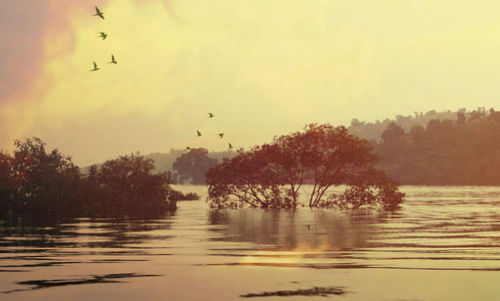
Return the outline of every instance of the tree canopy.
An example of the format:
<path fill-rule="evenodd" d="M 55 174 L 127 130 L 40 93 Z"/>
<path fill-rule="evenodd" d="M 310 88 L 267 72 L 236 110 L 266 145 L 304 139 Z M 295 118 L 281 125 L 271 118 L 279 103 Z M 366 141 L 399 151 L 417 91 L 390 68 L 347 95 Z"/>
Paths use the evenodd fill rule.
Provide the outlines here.
<path fill-rule="evenodd" d="M 185 182 L 183 181 L 190 180 L 194 184 L 204 184 L 206 172 L 211 168 L 217 164 L 217 160 L 213 159 L 208 156 L 208 150 L 201 148 L 196 148 L 194 149 L 190 149 L 189 152 L 183 154 L 177 158 L 173 164 L 173 168 L 178 174 L 180 178 L 180 182 Z"/>
<path fill-rule="evenodd" d="M 15 141 L 15 149 L 12 155 L 0 152 L 0 217 L 8 214 L 21 215 L 66 217 L 85 216 L 103 216 L 157 214 L 175 208 L 176 198 L 184 196 L 173 191 L 170 185 L 171 178 L 169 173 L 152 174 L 153 162 L 137 154 L 122 156 L 114 160 L 110 160 L 99 166 L 95 165 L 90 168 L 90 172 L 85 176 L 81 174 L 78 167 L 72 163 L 71 158 L 63 155 L 57 149 L 46 151 L 46 144 L 38 138 L 29 138 L 24 141 Z"/>
<path fill-rule="evenodd" d="M 51 214 L 54 212 L 68 212 L 70 213 L 75 211 L 75 203 L 79 201 L 75 195 L 80 177 L 79 168 L 72 163 L 70 158 L 61 154 L 58 150 L 54 150 L 47 152 L 45 148 L 46 144 L 42 142 L 39 138 L 29 138 L 22 142 L 16 139 L 15 144 L 15 150 L 12 157 L 4 154 L 1 166 L 3 182 L 1 186 L 6 187 L 8 198 L 4 199 L 4 206 L 15 211 L 26 212 L 42 212 L 46 214 Z"/>
<path fill-rule="evenodd" d="M 88 208 L 96 213 L 112 215 L 126 212 L 138 214 L 152 212 L 161 212 L 169 208 L 175 207 L 175 201 L 169 199 L 169 195 L 173 192 L 170 186 L 171 181 L 171 177 L 169 173 L 165 172 L 153 174 L 154 165 L 152 159 L 147 159 L 137 154 L 132 154 L 127 156 L 121 156 L 116 159 L 107 161 L 100 165 L 94 165 L 90 167 L 90 171 L 85 179 L 88 189 L 93 195 L 87 201 Z"/>
<path fill-rule="evenodd" d="M 402 200 L 403 194 L 397 191 L 397 185 L 376 168 L 377 158 L 367 141 L 349 134 L 346 128 L 323 125 L 309 124 L 303 131 L 275 138 L 272 143 L 258 146 L 247 152 L 241 152 L 231 160 L 227 160 L 208 171 L 207 180 L 209 187 L 209 202 L 212 207 L 237 207 L 245 205 L 264 208 L 293 208 L 300 205 L 299 196 L 301 189 L 306 182 L 313 185 L 304 205 L 311 207 L 328 207 L 357 208 L 370 205 L 392 208 L 397 207 Z M 330 188 L 341 185 L 347 185 L 344 193 L 333 193 Z"/>
<path fill-rule="evenodd" d="M 376 150 L 381 158 L 380 167 L 384 169 L 391 177 L 404 184 L 443 185 L 500 185 L 500 113 L 493 110 L 478 109 L 467 114 L 460 112 L 456 113 L 456 118 L 441 120 L 435 119 L 428 122 L 426 126 L 415 126 L 406 131 L 397 124 L 391 123 L 383 133 L 381 142 L 377 145 Z"/>

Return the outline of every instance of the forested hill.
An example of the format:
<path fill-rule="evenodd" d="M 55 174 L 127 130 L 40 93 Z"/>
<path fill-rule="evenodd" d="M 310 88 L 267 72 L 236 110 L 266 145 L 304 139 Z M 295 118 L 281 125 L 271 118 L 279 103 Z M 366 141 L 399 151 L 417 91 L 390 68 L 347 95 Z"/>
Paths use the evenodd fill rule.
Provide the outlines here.
<path fill-rule="evenodd" d="M 492 109 L 488 111 L 481 109 L 471 112 L 458 112 L 453 119 L 429 121 L 425 127 L 417 125 L 408 130 L 394 122 L 389 124 L 381 136 L 381 141 L 375 145 L 376 151 L 381 158 L 380 166 L 386 171 L 389 176 L 403 184 L 448 185 L 500 185 L 500 112 L 496 112 Z"/>
<path fill-rule="evenodd" d="M 424 127 L 432 120 L 457 120 L 457 113 L 463 113 L 467 119 L 473 112 L 467 112 L 466 109 L 460 109 L 457 111 L 447 111 L 437 112 L 434 110 L 424 113 L 417 112 L 412 116 L 397 115 L 395 119 L 385 119 L 382 121 L 377 120 L 376 122 L 362 122 L 357 119 L 353 119 L 350 126 L 348 128 L 349 132 L 354 135 L 369 140 L 379 140 L 382 134 L 391 122 L 393 122 L 400 126 L 403 130 L 408 131 L 414 126 L 419 125 Z M 480 109 L 478 111 L 484 111 L 484 109 Z"/>

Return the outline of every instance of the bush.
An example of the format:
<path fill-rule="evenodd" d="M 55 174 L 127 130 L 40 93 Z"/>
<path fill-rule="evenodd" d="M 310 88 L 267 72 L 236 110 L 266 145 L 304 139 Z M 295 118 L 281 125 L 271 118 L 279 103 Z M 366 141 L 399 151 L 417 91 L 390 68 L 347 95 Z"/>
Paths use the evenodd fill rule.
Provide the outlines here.
<path fill-rule="evenodd" d="M 153 212 L 163 212 L 169 209 L 175 209 L 176 205 L 175 200 L 170 200 L 169 195 L 174 193 L 170 186 L 171 180 L 170 174 L 165 172 L 157 174 L 151 174 L 154 167 L 152 159 L 145 159 L 142 156 L 133 154 L 128 156 L 121 156 L 117 159 L 107 161 L 99 166 L 95 165 L 91 166 L 89 174 L 85 179 L 88 191 L 87 202 L 87 210 L 90 215 L 118 215 L 129 214 L 138 215 Z"/>

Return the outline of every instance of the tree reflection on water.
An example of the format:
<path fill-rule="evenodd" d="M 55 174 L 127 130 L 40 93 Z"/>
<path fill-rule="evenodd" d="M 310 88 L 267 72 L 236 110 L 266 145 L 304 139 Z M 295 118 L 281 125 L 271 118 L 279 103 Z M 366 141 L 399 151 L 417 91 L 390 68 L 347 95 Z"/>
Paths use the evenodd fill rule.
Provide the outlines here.
<path fill-rule="evenodd" d="M 211 231 L 223 231 L 223 234 L 213 240 L 256 243 L 269 250 L 294 251 L 346 251 L 353 248 L 357 249 L 367 247 L 369 239 L 375 231 L 374 225 L 382 221 L 385 216 L 384 212 L 355 211 L 348 213 L 342 213 L 337 211 L 308 209 L 300 210 L 284 210 L 242 209 L 238 210 L 214 210 L 209 212 L 209 222 L 213 225 L 226 225 L 226 227 L 216 228 Z"/>

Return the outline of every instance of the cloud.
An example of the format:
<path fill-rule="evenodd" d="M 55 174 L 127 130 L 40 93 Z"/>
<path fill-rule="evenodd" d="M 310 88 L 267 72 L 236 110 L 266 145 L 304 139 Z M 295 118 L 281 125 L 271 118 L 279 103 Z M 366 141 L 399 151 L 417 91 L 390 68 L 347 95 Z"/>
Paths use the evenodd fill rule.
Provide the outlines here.
<path fill-rule="evenodd" d="M 24 89 L 31 84 L 35 77 L 39 74 L 42 60 L 42 51 L 43 29 L 48 17 L 48 9 L 44 1 L 19 0 L 17 1 L 3 1 L 0 5 L 0 36 L 3 40 L 0 44 L 0 103 L 4 101 L 16 93 L 20 93 Z"/>
<path fill-rule="evenodd" d="M 264 143 L 274 136 L 298 130 L 310 122 L 348 123 L 354 117 L 367 120 L 412 112 L 416 108 L 436 109 L 435 96 L 447 100 L 438 104 L 450 108 L 453 97 L 473 95 L 478 87 L 490 94 L 495 95 L 496 54 L 500 45 L 489 28 L 499 28 L 498 21 L 485 11 L 484 2 L 473 9 L 463 0 L 450 9 L 446 0 L 432 5 L 424 1 L 412 1 L 409 7 L 390 0 L 373 2 L 353 0 L 347 1 L 262 0 L 244 1 L 222 0 L 211 1 L 189 0 L 113 0 L 96 2 L 104 10 L 106 21 L 91 16 L 94 7 L 87 1 L 41 0 L 40 32 L 28 26 L 35 38 L 22 42 L 33 47 L 9 46 L 29 53 L 12 56 L 12 61 L 31 58 L 30 67 L 24 67 L 25 81 L 0 104 L 0 147 L 7 147 L 14 138 L 35 135 L 74 157 L 78 163 L 85 164 L 113 157 L 120 153 L 138 150 L 145 152 L 167 150 L 171 147 L 200 146 L 218 150 L 226 149 L 228 145 L 214 138 L 219 131 L 236 147 Z M 101 68 L 100 72 L 88 72 L 95 60 Z M 118 65 L 107 64 L 112 52 L 118 60 Z M 110 35 L 104 42 L 97 37 L 99 30 Z M 483 21 L 470 25 L 478 16 L 485 17 Z M 22 28 L 21 23 L 13 19 L 13 27 Z M 207 112 L 215 113 L 216 117 L 208 121 Z M 196 139 L 196 129 L 205 134 Z M 18 18 L 29 24 L 29 16 Z M 10 74 L 2 64 L 4 77 Z M 466 72 L 477 76 L 460 76 Z M 24 0 L 19 4 L 26 6 L 28 2 Z"/>
<path fill-rule="evenodd" d="M 0 69 L 0 147 L 6 147 L 15 138 L 19 138 L 30 126 L 31 122 L 35 117 L 37 110 L 41 102 L 54 83 L 54 77 L 45 70 L 45 62 L 72 52 L 74 45 L 74 33 L 71 28 L 72 17 L 76 15 L 89 14 L 95 9 L 89 5 L 88 1 L 78 0 L 67 1 L 63 0 L 42 0 L 36 1 L 22 0 L 4 1 L 0 4 L 0 36 L 2 40 L 0 47 L 1 58 Z M 95 5 L 105 5 L 108 1 L 98 0 Z"/>

